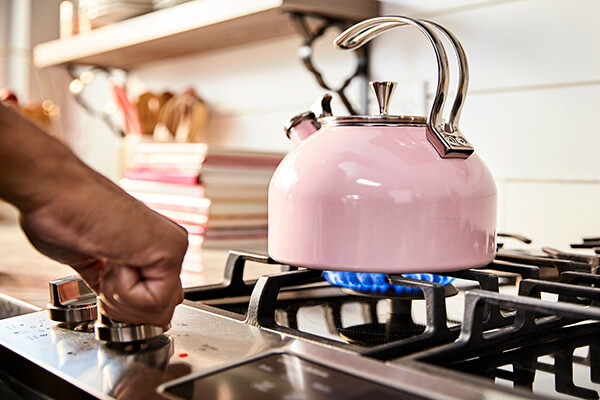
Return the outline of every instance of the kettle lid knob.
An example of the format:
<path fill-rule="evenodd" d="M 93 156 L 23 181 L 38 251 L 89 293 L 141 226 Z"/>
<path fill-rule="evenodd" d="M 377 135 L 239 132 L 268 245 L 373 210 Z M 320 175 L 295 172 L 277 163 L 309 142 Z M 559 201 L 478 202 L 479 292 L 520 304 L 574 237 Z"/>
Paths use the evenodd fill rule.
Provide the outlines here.
<path fill-rule="evenodd" d="M 391 98 L 393 92 L 397 84 L 396 82 L 388 81 L 373 81 L 368 83 L 372 91 L 376 98 L 378 104 L 380 115 L 388 115 L 388 110 L 389 102 Z"/>

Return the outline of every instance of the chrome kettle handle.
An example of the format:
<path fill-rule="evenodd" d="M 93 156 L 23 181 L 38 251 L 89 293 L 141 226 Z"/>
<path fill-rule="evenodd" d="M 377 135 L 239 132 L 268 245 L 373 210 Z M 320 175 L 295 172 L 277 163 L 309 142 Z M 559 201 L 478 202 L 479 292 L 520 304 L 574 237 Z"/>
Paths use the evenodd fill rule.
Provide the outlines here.
<path fill-rule="evenodd" d="M 466 158 L 473 153 L 473 148 L 460 131 L 458 125 L 462 108 L 468 87 L 468 66 L 464 49 L 454 35 L 444 28 L 434 22 L 401 16 L 390 16 L 373 18 L 356 24 L 345 31 L 335 39 L 335 44 L 342 49 L 354 49 L 358 48 L 377 36 L 390 29 L 399 26 L 411 25 L 417 28 L 428 38 L 434 49 L 438 65 L 438 79 L 436 92 L 427 123 L 427 138 L 442 158 Z M 447 97 L 448 85 L 448 63 L 446 51 L 435 30 L 440 31 L 450 42 L 458 61 L 458 88 L 449 117 L 448 123 L 444 122 L 442 114 Z"/>

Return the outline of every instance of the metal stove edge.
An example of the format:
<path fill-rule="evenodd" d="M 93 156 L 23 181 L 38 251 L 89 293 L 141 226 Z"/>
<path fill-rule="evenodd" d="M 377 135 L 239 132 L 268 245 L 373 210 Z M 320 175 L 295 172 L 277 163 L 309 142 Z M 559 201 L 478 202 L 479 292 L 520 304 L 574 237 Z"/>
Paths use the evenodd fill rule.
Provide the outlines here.
<path fill-rule="evenodd" d="M 211 312 L 211 306 L 195 307 L 184 304 L 176 308 L 171 330 L 167 333 L 173 340 L 172 350 L 165 361 L 168 365 L 179 364 L 189 367 L 189 371 L 181 377 L 155 383 L 162 389 L 171 384 L 209 373 L 217 369 L 223 369 L 274 353 L 286 353 L 393 388 L 430 399 L 492 399 L 547 398 L 516 389 L 505 389 L 494 385 L 480 378 L 468 376 L 410 359 L 401 364 L 385 363 L 344 350 L 249 325 L 238 318 L 224 316 Z M 145 363 L 139 360 L 139 354 L 133 353 L 122 354 L 85 333 L 64 330 L 48 319 L 46 311 L 0 320 L 0 345 L 54 374 L 58 378 L 98 398 L 105 399 L 115 399 L 115 390 L 128 383 L 118 379 L 125 377 L 135 368 L 147 374 L 157 366 L 145 371 Z"/>

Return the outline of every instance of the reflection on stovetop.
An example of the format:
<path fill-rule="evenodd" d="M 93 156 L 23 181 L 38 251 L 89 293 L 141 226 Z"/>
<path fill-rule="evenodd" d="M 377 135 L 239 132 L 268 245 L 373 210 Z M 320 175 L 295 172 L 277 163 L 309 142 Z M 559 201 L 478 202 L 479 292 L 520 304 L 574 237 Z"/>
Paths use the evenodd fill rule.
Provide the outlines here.
<path fill-rule="evenodd" d="M 552 249 L 544 249 L 540 254 L 508 250 L 499 252 L 495 261 L 486 267 L 443 274 L 455 279 L 451 285 L 415 280 L 398 274 L 386 276 L 390 283 L 421 289 L 414 294 L 387 296 L 350 293 L 345 289 L 333 286 L 323 279 L 322 272 L 278 264 L 267 256 L 231 251 L 226 268 L 224 281 L 220 284 L 186 289 L 186 299 L 214 307 L 214 312 L 283 334 L 352 351 L 363 356 L 400 364 L 407 360 L 417 360 L 461 372 L 481 376 L 495 383 L 522 387 L 535 393 L 561 398 L 597 398 L 600 391 L 600 365 L 597 341 L 600 317 L 600 308 L 595 307 L 600 297 L 600 276 L 595 275 L 599 257 L 559 252 Z M 262 277 L 255 281 L 244 281 L 244 268 L 252 268 L 253 263 L 274 264 L 281 272 Z"/>

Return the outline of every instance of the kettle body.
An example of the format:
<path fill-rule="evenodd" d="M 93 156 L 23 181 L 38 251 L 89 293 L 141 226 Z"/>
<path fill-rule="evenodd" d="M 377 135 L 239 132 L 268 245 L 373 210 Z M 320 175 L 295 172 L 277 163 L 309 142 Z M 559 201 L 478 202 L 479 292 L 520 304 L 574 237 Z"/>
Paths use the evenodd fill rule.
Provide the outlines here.
<path fill-rule="evenodd" d="M 323 127 L 286 156 L 275 172 L 269 188 L 269 255 L 279 262 L 318 269 L 388 273 L 411 272 L 437 272 L 482 266 L 492 261 L 495 255 L 497 189 L 490 171 L 475 153 L 467 158 L 442 159 L 427 140 L 425 126 L 390 127 L 335 126 Z"/>
<path fill-rule="evenodd" d="M 468 67 L 463 48 L 453 34 L 434 22 L 399 16 L 373 18 L 354 25 L 339 36 L 335 42 L 338 47 L 348 49 L 357 48 L 388 29 L 409 25 L 417 28 L 428 38 L 434 49 L 438 66 L 438 79 L 435 97 L 428 117 L 388 115 L 387 107 L 395 86 L 395 82 L 370 82 L 381 113 L 376 115 L 334 117 L 329 106 L 330 95 L 321 101 L 323 110 L 318 119 L 312 111 L 299 114 L 289 122 L 285 132 L 296 146 L 282 161 L 273 175 L 269 189 L 268 252 L 273 259 L 282 263 L 308 268 L 375 273 L 442 272 L 483 266 L 494 260 L 496 247 L 497 189 L 491 173 L 459 129 L 459 118 L 467 91 Z M 446 120 L 442 115 L 446 102 L 449 82 L 447 54 L 439 34 L 446 37 L 456 55 L 458 70 L 456 94 Z"/>

